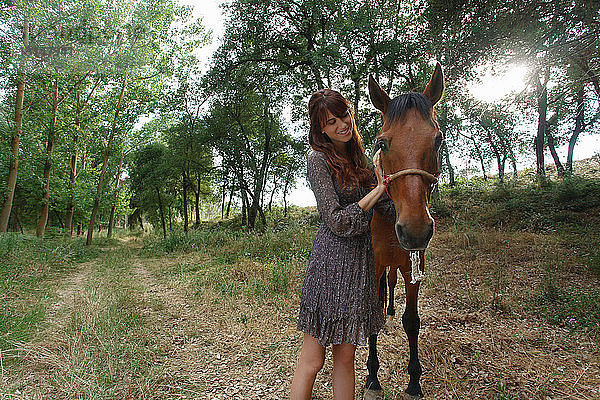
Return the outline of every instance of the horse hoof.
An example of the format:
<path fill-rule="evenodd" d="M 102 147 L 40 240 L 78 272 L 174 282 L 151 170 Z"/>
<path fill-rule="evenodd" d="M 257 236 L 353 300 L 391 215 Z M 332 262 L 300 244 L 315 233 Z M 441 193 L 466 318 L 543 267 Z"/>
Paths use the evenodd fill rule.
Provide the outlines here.
<path fill-rule="evenodd" d="M 365 388 L 363 394 L 363 400 L 384 400 L 384 395 L 383 390 L 374 390 Z"/>
<path fill-rule="evenodd" d="M 411 395 L 407 393 L 404 393 L 404 395 L 403 400 L 421 400 L 425 397 L 422 395 Z"/>

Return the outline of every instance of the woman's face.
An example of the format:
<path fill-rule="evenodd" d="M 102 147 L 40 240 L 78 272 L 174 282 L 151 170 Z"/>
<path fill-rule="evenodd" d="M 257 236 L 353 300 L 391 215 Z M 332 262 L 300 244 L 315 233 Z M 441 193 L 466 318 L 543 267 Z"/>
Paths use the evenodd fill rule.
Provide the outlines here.
<path fill-rule="evenodd" d="M 328 109 L 325 124 L 322 128 L 323 132 L 330 138 L 337 150 L 345 150 L 345 144 L 351 140 L 353 133 L 353 124 L 349 109 L 344 116 L 340 117 L 334 116 Z"/>

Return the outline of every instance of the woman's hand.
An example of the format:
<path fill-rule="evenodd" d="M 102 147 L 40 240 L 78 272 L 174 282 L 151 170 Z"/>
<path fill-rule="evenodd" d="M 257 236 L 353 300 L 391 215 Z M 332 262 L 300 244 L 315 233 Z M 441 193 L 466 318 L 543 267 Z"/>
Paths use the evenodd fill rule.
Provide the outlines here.
<path fill-rule="evenodd" d="M 377 181 L 377 187 L 380 188 L 385 188 L 385 185 L 383 177 L 383 171 L 381 165 L 380 155 L 381 149 L 379 149 L 375 154 L 373 158 L 374 170 L 376 175 Z"/>
<path fill-rule="evenodd" d="M 358 204 L 363 210 L 367 211 L 371 209 L 376 203 L 381 196 L 385 191 L 385 186 L 383 177 L 383 173 L 380 160 L 380 150 L 378 150 L 373 157 L 374 169 L 377 179 L 377 186 L 373 189 L 358 202 Z"/>

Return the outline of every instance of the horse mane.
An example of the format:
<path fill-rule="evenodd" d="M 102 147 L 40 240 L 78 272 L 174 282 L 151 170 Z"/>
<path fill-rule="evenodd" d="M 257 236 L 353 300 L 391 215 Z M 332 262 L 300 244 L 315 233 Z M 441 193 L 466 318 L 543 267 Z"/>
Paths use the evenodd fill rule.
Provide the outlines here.
<path fill-rule="evenodd" d="M 410 92 L 399 95 L 390 101 L 386 111 L 386 115 L 389 122 L 393 123 L 397 121 L 402 121 L 405 117 L 408 110 L 416 109 L 424 120 L 429 120 L 432 116 L 432 105 L 430 100 L 423 94 L 416 92 Z"/>

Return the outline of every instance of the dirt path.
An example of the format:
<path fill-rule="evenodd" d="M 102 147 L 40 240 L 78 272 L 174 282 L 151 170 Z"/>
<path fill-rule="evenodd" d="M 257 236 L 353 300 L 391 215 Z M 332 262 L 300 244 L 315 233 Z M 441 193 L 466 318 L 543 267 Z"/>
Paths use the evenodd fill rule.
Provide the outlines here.
<path fill-rule="evenodd" d="M 162 387 L 165 398 L 175 398 L 179 395 L 205 399 L 275 399 L 284 398 L 288 381 L 288 376 L 279 376 L 281 365 L 277 362 L 278 356 L 275 346 L 271 355 L 264 350 L 273 344 L 256 332 L 245 332 L 241 337 L 235 315 L 236 305 L 222 299 L 206 297 L 196 298 L 175 281 L 168 283 L 162 282 L 154 276 L 152 270 L 161 260 L 134 260 L 132 271 L 147 289 L 144 294 L 149 304 L 158 299 L 161 305 L 157 307 L 144 309 L 143 314 L 155 328 L 154 337 L 166 349 L 160 361 L 164 380 Z M 284 346 L 281 339 L 276 347 Z"/>
<path fill-rule="evenodd" d="M 295 328 L 298 299 L 297 293 L 278 296 L 232 295 L 219 292 L 219 282 L 205 283 L 206 277 L 219 270 L 193 269 L 207 262 L 206 255 L 194 253 L 147 259 L 139 255 L 140 242 L 130 241 L 91 262 L 84 263 L 57 284 L 55 300 L 47 310 L 47 325 L 37 340 L 21 345 L 23 365 L 19 379 L 12 379 L 14 398 L 33 399 L 68 399 L 79 398 L 102 399 L 286 399 L 302 337 Z M 502 399 L 600 399 L 600 354 L 596 344 L 580 332 L 552 325 L 532 315 L 497 312 L 485 307 L 471 309 L 456 305 L 457 289 L 444 283 L 457 278 L 445 268 L 447 260 L 440 259 L 430 264 L 430 275 L 423 287 L 419 306 L 422 323 L 420 338 L 420 356 L 424 371 L 422 385 L 427 399 L 497 398 Z M 396 291 L 397 318 L 389 323 L 379 340 L 381 367 L 379 377 L 386 391 L 386 399 L 400 399 L 409 379 L 406 371 L 408 344 L 400 322 L 403 306 L 403 290 L 400 283 Z M 331 399 L 331 357 L 328 352 L 325 367 L 317 378 L 313 399 Z M 227 279 L 247 280 L 262 265 L 243 260 Z M 366 378 L 367 347 L 357 350 L 357 396 Z"/>

